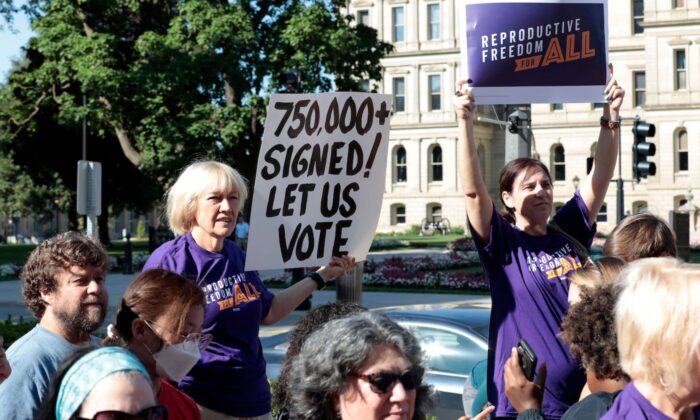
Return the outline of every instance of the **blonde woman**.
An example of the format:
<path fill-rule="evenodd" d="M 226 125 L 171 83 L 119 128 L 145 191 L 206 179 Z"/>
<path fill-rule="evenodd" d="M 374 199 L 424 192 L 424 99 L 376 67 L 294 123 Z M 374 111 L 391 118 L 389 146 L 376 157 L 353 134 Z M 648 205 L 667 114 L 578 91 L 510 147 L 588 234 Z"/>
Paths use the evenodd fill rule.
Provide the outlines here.
<path fill-rule="evenodd" d="M 202 352 L 201 359 L 187 376 L 179 382 L 180 388 L 194 399 L 205 419 L 235 419 L 240 418 L 271 419 L 271 399 L 265 364 L 258 335 L 260 324 L 273 324 L 288 314 L 313 292 L 344 273 L 354 265 L 354 259 L 346 256 L 332 258 L 328 264 L 277 295 L 268 291 L 256 273 L 244 271 L 245 255 L 237 243 L 228 239 L 234 230 L 239 212 L 243 206 L 248 193 L 245 181 L 237 171 L 224 163 L 213 161 L 199 161 L 187 167 L 167 193 L 167 214 L 170 227 L 178 237 L 158 248 L 147 261 L 144 269 L 161 268 L 173 271 L 195 282 L 204 291 L 206 300 L 203 332 L 213 335 L 212 343 Z"/>

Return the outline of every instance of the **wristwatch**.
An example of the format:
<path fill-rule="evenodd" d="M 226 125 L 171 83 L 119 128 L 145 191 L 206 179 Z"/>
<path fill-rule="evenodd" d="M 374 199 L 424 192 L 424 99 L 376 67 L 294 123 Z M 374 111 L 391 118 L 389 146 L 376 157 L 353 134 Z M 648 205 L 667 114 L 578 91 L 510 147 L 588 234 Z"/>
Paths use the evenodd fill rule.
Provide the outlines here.
<path fill-rule="evenodd" d="M 619 128 L 622 121 L 618 116 L 618 120 L 611 120 L 605 116 L 601 116 L 600 121 L 600 125 L 603 127 L 609 128 L 614 130 L 615 129 Z"/>

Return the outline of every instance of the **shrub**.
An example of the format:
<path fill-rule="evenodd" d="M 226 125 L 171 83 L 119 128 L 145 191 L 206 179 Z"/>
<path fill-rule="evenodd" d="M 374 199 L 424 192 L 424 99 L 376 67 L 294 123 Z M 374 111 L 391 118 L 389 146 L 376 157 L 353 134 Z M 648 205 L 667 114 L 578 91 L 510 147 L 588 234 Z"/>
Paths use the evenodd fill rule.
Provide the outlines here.
<path fill-rule="evenodd" d="M 26 321 L 20 316 L 18 322 L 13 322 L 10 316 L 5 321 L 0 321 L 0 336 L 3 336 L 4 340 L 3 347 L 8 348 L 12 343 L 31 330 L 36 324 L 35 320 Z"/>
<path fill-rule="evenodd" d="M 454 254 L 457 254 L 476 251 L 477 249 L 473 239 L 469 238 L 460 238 L 453 241 L 448 244 L 448 250 Z"/>
<path fill-rule="evenodd" d="M 397 239 L 387 238 L 379 238 L 375 237 L 372 242 L 370 250 L 381 250 L 394 249 L 402 247 L 408 245 L 405 242 Z"/>

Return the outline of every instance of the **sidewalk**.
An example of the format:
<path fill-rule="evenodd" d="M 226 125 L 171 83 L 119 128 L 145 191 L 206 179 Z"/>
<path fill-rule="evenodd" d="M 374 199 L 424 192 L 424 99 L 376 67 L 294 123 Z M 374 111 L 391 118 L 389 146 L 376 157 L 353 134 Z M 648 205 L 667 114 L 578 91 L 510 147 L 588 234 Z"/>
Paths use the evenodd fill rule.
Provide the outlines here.
<path fill-rule="evenodd" d="M 486 295 L 444 294 L 397 292 L 363 292 L 362 299 L 362 304 L 371 309 L 398 306 L 453 304 L 461 302 L 469 302 L 475 305 L 490 307 L 490 298 Z M 24 303 L 21 291 L 21 285 L 19 280 L 0 281 L 0 321 L 10 316 L 14 318 L 21 316 L 25 319 L 32 319 L 32 315 L 27 309 Z M 106 285 L 109 297 L 109 309 L 107 317 L 107 321 L 114 319 L 115 309 L 128 285 L 137 277 L 139 273 L 128 275 L 117 273 L 110 273 L 107 277 Z M 368 255 L 368 259 L 381 260 L 396 256 L 408 257 L 413 256 L 438 255 L 448 252 L 441 249 L 423 249 L 419 250 L 393 250 L 373 252 Z M 305 311 L 295 311 L 272 327 L 263 327 L 262 335 L 269 335 L 277 332 L 280 328 L 287 329 L 306 313 Z M 336 293 L 333 289 L 329 291 L 323 290 L 314 293 L 312 299 L 312 306 L 317 306 L 322 304 L 336 301 Z M 266 277 L 280 270 L 260 272 L 261 277 Z M 278 293 L 282 289 L 270 289 L 274 293 Z"/>

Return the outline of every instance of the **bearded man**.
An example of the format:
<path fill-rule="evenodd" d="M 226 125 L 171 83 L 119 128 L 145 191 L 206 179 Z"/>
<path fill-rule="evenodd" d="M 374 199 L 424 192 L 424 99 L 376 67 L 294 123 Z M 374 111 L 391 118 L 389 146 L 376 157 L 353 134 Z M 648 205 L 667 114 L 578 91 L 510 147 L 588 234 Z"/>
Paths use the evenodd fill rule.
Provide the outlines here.
<path fill-rule="evenodd" d="M 91 342 L 91 333 L 100 327 L 106 315 L 108 299 L 105 283 L 108 261 L 105 249 L 97 240 L 78 232 L 65 232 L 41 243 L 31 254 L 21 273 L 22 289 L 26 305 L 40 322 L 34 328 L 11 345 L 6 352 L 13 372 L 0 386 L 0 406 L 4 418 L 19 419 L 34 419 L 49 388 L 52 375 L 63 360 L 77 348 Z"/>

